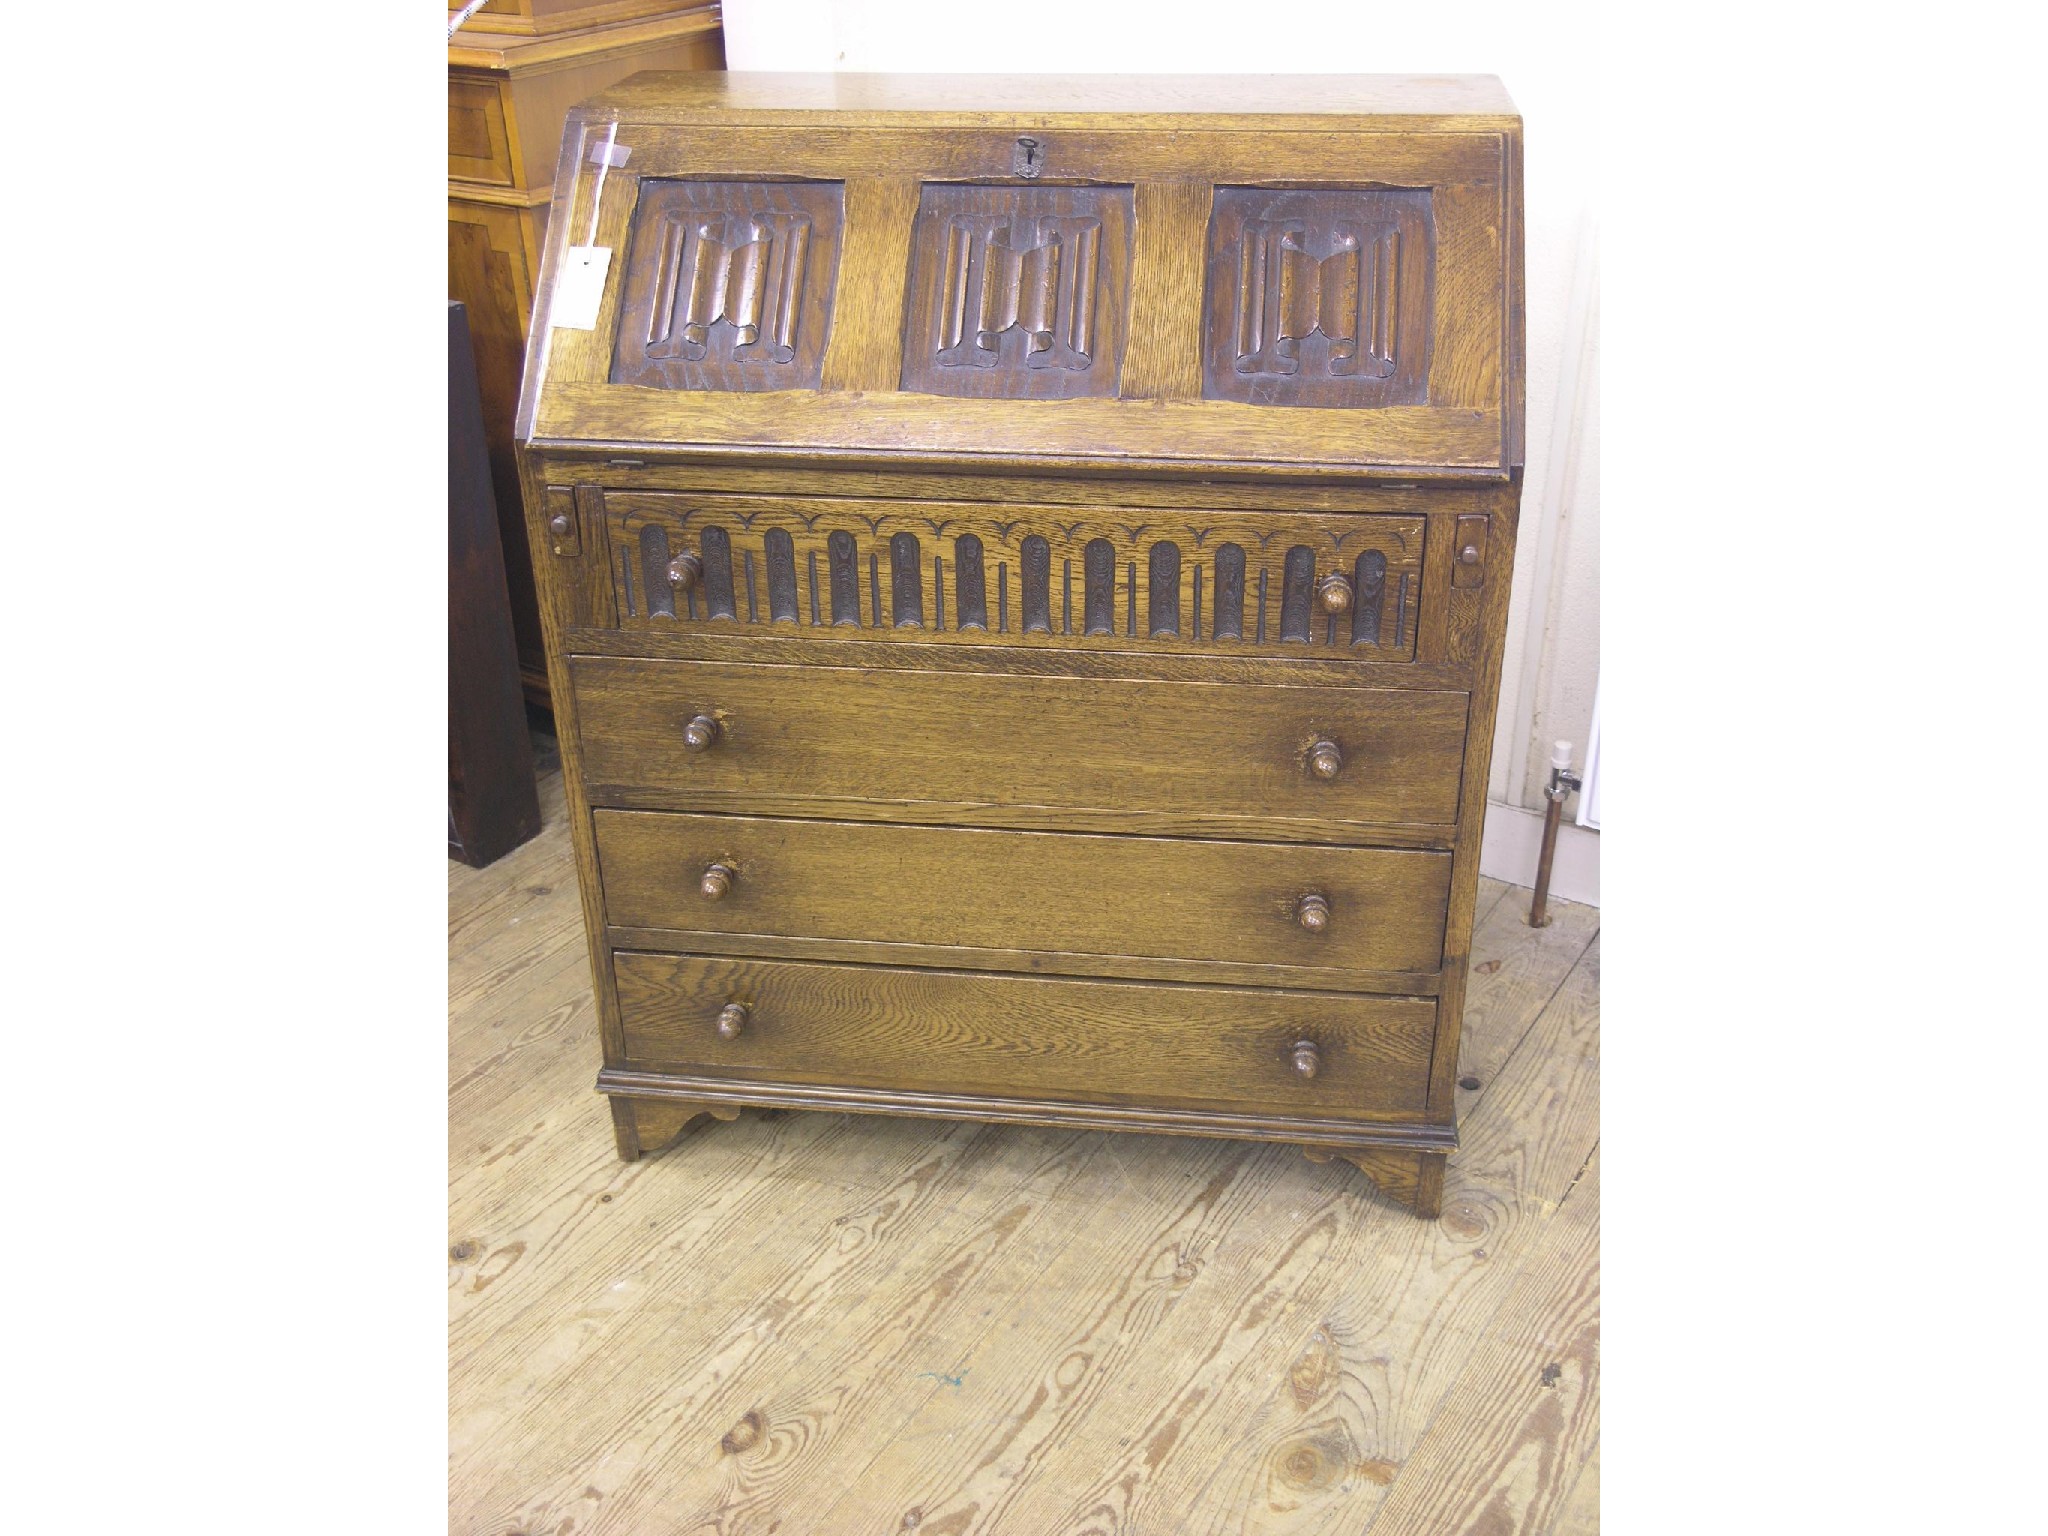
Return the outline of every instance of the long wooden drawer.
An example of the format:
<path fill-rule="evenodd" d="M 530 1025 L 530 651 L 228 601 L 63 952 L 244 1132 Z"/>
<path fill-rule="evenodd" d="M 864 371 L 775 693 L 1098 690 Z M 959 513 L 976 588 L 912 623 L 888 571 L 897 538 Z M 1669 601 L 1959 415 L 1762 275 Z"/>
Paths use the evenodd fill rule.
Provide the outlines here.
<path fill-rule="evenodd" d="M 719 495 L 605 488 L 598 494 L 603 522 L 580 535 L 606 552 L 612 612 L 619 627 L 663 633 L 799 634 L 837 640 L 1182 652 L 1203 655 L 1316 655 L 1388 663 L 1414 660 L 1424 604 L 1424 520 L 1420 515 L 1277 513 Z"/>
<path fill-rule="evenodd" d="M 797 938 L 1414 973 L 1440 966 L 1452 858 L 1435 852 L 929 827 L 599 810 L 594 821 L 609 924 L 622 927 Z M 1304 901 L 1321 897 L 1321 925 L 1313 931 L 1302 924 Z"/>
<path fill-rule="evenodd" d="M 1422 1112 L 1437 1010 L 1429 999 L 1113 982 L 619 951 L 613 958 L 628 1068 L 770 1082 L 1231 1110 L 1363 1120 L 1407 1119 Z"/>
<path fill-rule="evenodd" d="M 1456 820 L 1468 695 L 1458 692 L 785 666 L 579 656 L 568 659 L 580 728 L 585 791 L 596 804 L 778 809 L 799 803 L 883 805 L 908 819 L 946 807 L 1058 808 L 1131 818 L 1178 817 L 1192 827 L 1244 819 L 1319 837 L 1390 825 L 1449 827 Z M 715 722 L 708 745 L 692 751 L 692 721 Z"/>

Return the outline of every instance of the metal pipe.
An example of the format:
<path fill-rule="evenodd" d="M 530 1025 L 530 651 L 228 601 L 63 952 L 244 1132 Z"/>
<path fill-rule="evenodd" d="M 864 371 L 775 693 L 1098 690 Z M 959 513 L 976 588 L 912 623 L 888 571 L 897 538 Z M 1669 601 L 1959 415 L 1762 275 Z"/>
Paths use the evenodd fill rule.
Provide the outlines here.
<path fill-rule="evenodd" d="M 1547 910 L 1548 893 L 1556 844 L 1564 806 L 1570 795 L 1581 787 L 1582 778 L 1570 772 L 1572 743 L 1558 740 L 1553 746 L 1552 771 L 1545 792 L 1547 800 L 1544 825 L 1528 925 L 1537 928 L 1547 926 L 1551 920 Z"/>

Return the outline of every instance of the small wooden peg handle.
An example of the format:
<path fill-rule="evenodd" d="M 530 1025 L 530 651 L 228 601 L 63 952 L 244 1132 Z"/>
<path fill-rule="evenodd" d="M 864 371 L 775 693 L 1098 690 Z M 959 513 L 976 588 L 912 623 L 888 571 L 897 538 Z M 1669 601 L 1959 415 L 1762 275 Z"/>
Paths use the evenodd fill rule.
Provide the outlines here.
<path fill-rule="evenodd" d="M 700 882 L 700 892 L 708 900 L 719 900 L 727 894 L 736 876 L 736 871 L 730 866 L 721 862 L 714 862 L 705 869 Z"/>
<path fill-rule="evenodd" d="M 1319 779 L 1328 780 L 1334 779 L 1342 768 L 1343 760 L 1341 750 L 1335 742 L 1325 739 L 1314 743 L 1309 752 L 1308 765 L 1311 773 Z"/>
<path fill-rule="evenodd" d="M 716 1031 L 720 1038 L 727 1041 L 735 1040 L 741 1035 L 749 1019 L 750 1011 L 746 1004 L 734 1001 L 724 1006 L 718 1017 Z"/>
<path fill-rule="evenodd" d="M 689 752 L 703 752 L 716 743 L 720 734 L 720 726 L 712 716 L 700 714 L 693 717 L 684 727 L 684 745 Z"/>
<path fill-rule="evenodd" d="M 696 588 L 703 575 L 703 562 L 696 553 L 685 551 L 675 556 L 668 565 L 667 576 L 671 584 L 687 592 Z"/>
<path fill-rule="evenodd" d="M 1319 893 L 1311 893 L 1301 896 L 1296 905 L 1296 919 L 1300 927 L 1312 933 L 1319 933 L 1325 930 L 1329 921 L 1331 909 L 1328 899 Z"/>
<path fill-rule="evenodd" d="M 1318 593 L 1322 609 L 1329 615 L 1340 615 L 1350 611 L 1354 600 L 1354 588 L 1351 579 L 1342 574 L 1332 574 L 1323 578 L 1318 587 Z"/>
<path fill-rule="evenodd" d="M 1294 1044 L 1291 1060 L 1295 1071 L 1305 1079 L 1314 1079 L 1320 1071 L 1320 1054 L 1318 1046 L 1312 1041 L 1302 1040 Z"/>

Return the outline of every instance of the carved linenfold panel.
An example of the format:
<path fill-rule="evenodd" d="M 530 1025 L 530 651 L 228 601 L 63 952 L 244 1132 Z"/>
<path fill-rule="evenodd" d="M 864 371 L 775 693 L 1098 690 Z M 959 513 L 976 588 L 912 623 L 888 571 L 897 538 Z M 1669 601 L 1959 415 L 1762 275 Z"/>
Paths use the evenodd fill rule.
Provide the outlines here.
<path fill-rule="evenodd" d="M 763 540 L 766 561 L 770 617 L 773 622 L 794 621 L 798 612 L 796 563 L 792 537 L 786 529 L 772 528 L 765 532 Z M 705 540 L 708 546 L 711 532 L 707 529 Z"/>
<path fill-rule="evenodd" d="M 1283 567 L 1283 589 L 1279 636 L 1285 641 L 1306 642 L 1310 637 L 1310 611 L 1311 589 L 1315 577 L 1314 550 L 1300 545 L 1288 548 Z"/>
<path fill-rule="evenodd" d="M 635 541 L 639 558 L 638 584 L 631 580 L 630 565 L 622 596 L 629 610 L 634 606 L 636 584 L 644 597 L 644 609 L 653 616 L 676 617 L 675 593 L 665 577 L 670 558 L 667 528 L 658 524 L 650 524 L 641 528 Z M 622 553 L 629 563 L 636 551 L 630 548 Z"/>
<path fill-rule="evenodd" d="M 1093 287 L 1101 225 L 1098 219 L 954 220 L 948 225 L 937 360 L 940 367 L 997 367 L 1006 343 L 1020 343 L 1025 367 L 1088 368 L 1094 360 Z"/>
<path fill-rule="evenodd" d="M 800 213 L 716 218 L 669 216 L 658 238 L 658 261 L 645 355 L 650 360 L 703 361 L 712 346 L 712 331 L 722 322 L 727 328 L 731 359 L 785 364 L 794 360 L 794 333 L 811 221 Z"/>
<path fill-rule="evenodd" d="M 1282 655 L 1307 652 L 1379 662 L 1414 659 L 1424 520 L 1409 514 L 1299 514 L 1277 531 L 1270 516 L 1252 513 L 985 506 L 875 502 L 608 491 L 603 502 L 619 625 L 661 631 L 746 627 L 752 635 L 803 634 L 869 641 L 899 640 Z M 1335 574 L 1351 580 L 1355 596 L 1349 616 L 1331 617 L 1317 601 L 1318 583 Z M 693 587 L 672 586 L 668 568 L 685 553 L 698 556 L 703 570 Z M 736 602 L 735 572 L 745 576 L 744 595 Z"/>
<path fill-rule="evenodd" d="M 836 627 L 847 626 L 858 627 L 860 622 L 860 605 L 857 552 L 854 537 L 846 530 L 835 530 L 829 534 L 827 541 L 827 558 L 831 588 L 831 624 Z"/>
<path fill-rule="evenodd" d="M 907 532 L 897 532 L 889 539 L 893 622 L 897 628 L 919 628 L 925 623 L 920 546 L 917 536 Z"/>
<path fill-rule="evenodd" d="M 1050 603 L 1050 547 L 1047 539 L 1039 535 L 1029 535 L 1022 540 L 1022 604 L 1023 626 L 1026 633 L 1051 634 Z"/>
<path fill-rule="evenodd" d="M 1204 397 L 1264 405 L 1369 408 L 1426 402 L 1433 327 L 1434 231 L 1431 195 L 1427 190 L 1371 189 L 1300 191 L 1218 187 L 1209 228 L 1205 309 Z"/>
<path fill-rule="evenodd" d="M 988 626 L 982 540 L 973 534 L 964 534 L 955 543 L 956 598 L 957 608 L 956 627 L 963 629 L 986 630 Z"/>
<path fill-rule="evenodd" d="M 1170 540 L 1153 543 L 1150 553 L 1149 587 L 1147 596 L 1148 634 L 1154 638 L 1177 636 L 1180 630 L 1179 592 L 1180 550 Z"/>
<path fill-rule="evenodd" d="M 711 528 L 706 530 L 702 542 L 701 556 L 704 562 L 703 585 L 703 598 L 707 616 L 713 618 L 733 618 L 737 616 L 735 601 L 729 536 L 724 529 Z"/>
<path fill-rule="evenodd" d="M 1285 221 L 1247 221 L 1240 239 L 1236 371 L 1243 374 L 1294 374 L 1301 368 L 1303 344 L 1319 335 L 1326 345 L 1325 366 L 1331 377 L 1390 378 L 1394 373 L 1394 334 L 1398 322 L 1399 228 L 1380 229 L 1365 247 L 1357 230 L 1338 227 L 1330 237 L 1335 252 L 1320 260 L 1307 253 L 1308 229 Z"/>
<path fill-rule="evenodd" d="M 1115 547 L 1108 539 L 1096 538 L 1084 547 L 1084 633 L 1088 635 L 1106 635 L 1114 632 L 1112 619 L 1115 578 Z"/>
<path fill-rule="evenodd" d="M 1218 548 L 1215 558 L 1215 617 L 1213 621 L 1212 638 L 1242 640 L 1246 559 L 1244 549 L 1235 542 L 1226 542 Z"/>
<path fill-rule="evenodd" d="M 1368 550 L 1357 557 L 1354 572 L 1355 597 L 1351 623 L 1351 637 L 1353 645 L 1376 645 L 1380 643 L 1388 561 L 1379 550 Z"/>
<path fill-rule="evenodd" d="M 662 388 L 746 391 L 818 387 L 836 279 L 844 196 L 840 183 L 744 183 L 655 180 L 643 182 L 633 217 L 611 382 Z"/>
<path fill-rule="evenodd" d="M 1116 394 L 1127 302 L 1132 195 L 1130 188 L 931 185 L 924 187 L 914 237 L 902 389 L 911 392 L 996 398 L 1067 398 Z"/>

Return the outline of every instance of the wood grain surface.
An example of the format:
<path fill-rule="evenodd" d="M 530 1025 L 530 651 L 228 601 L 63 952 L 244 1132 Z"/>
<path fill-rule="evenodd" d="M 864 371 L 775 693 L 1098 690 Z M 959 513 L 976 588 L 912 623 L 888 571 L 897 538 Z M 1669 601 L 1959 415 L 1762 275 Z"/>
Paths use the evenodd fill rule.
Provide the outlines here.
<path fill-rule="evenodd" d="M 1418 1223 L 1343 1165 L 1315 1166 L 1290 1147 L 844 1115 L 747 1111 L 732 1125 L 703 1120 L 666 1153 L 620 1164 L 604 1099 L 588 1087 L 600 1059 L 559 777 L 543 776 L 544 833 L 481 872 L 450 865 L 450 1531 L 476 1536 L 572 1529 L 581 1536 L 674 1532 L 1148 1533 L 1587 1532 L 1597 1530 L 1597 1358 L 1585 1348 L 1587 1232 L 1597 1171 L 1597 958 L 1594 913 L 1554 903 L 1576 939 L 1522 925 L 1528 893 L 1480 882 L 1467 1061 L 1493 1062 L 1481 1090 L 1461 1094 L 1462 1150 L 1451 1159 L 1440 1220 Z"/>
<path fill-rule="evenodd" d="M 629 926 L 750 935 L 1267 964 L 1280 984 L 1291 967 L 1428 972 L 1439 962 L 1451 859 L 1433 852 L 877 825 L 831 821 L 599 810 L 594 823 L 610 921 Z M 1301 928 L 1295 911 L 1304 893 L 1324 895 L 1331 913 L 1322 932 Z M 700 878 L 714 863 L 733 873 L 723 896 L 704 896 Z"/>
<path fill-rule="evenodd" d="M 1420 1109 L 1437 1017 L 1429 1000 L 1289 992 L 1275 988 L 1164 987 L 1096 981 L 629 952 L 614 959 L 630 1070 L 674 1070 L 729 1078 L 741 1091 L 749 1081 L 807 1082 L 965 1094 L 1023 1095 L 1139 1105 L 1232 1109 L 1343 1119 L 1412 1116 Z M 1314 1044 L 1319 1070 L 1306 1078 L 1290 1062 L 1298 1041 Z M 731 1039 L 717 1032 L 722 1009 L 744 1008 L 744 1021 Z"/>
<path fill-rule="evenodd" d="M 823 807 L 842 801 L 1060 807 L 1286 820 L 1320 825 L 1451 822 L 1458 792 L 1466 709 L 1464 694 L 1066 679 L 1029 675 L 906 673 L 847 667 L 730 666 L 605 657 L 572 657 L 568 662 L 585 728 L 584 775 L 595 804 L 613 802 L 621 791 L 665 792 L 679 809 L 707 790 L 803 797 Z M 1344 764 L 1335 779 L 1318 779 L 1306 768 L 1309 749 L 1325 738 L 1340 746 Z M 719 721 L 719 738 L 709 750 L 688 751 L 683 727 L 700 713 Z"/>
<path fill-rule="evenodd" d="M 551 374 L 538 403 L 532 438 L 544 446 L 582 441 L 663 443 L 675 450 L 735 451 L 748 461 L 798 463 L 823 456 L 888 465 L 948 465 L 1195 473 L 1258 471 L 1277 477 L 1380 470 L 1417 476 L 1441 469 L 1472 480 L 1507 477 L 1502 413 L 1494 406 L 1431 405 L 1290 411 L 1232 402 L 1086 398 L 1055 401 L 949 400 L 937 408 L 930 397 L 887 393 L 688 394 L 566 379 Z M 559 332 L 554 367 L 560 369 L 572 346 L 592 333 Z M 615 327 L 616 310 L 600 310 L 600 326 Z"/>

